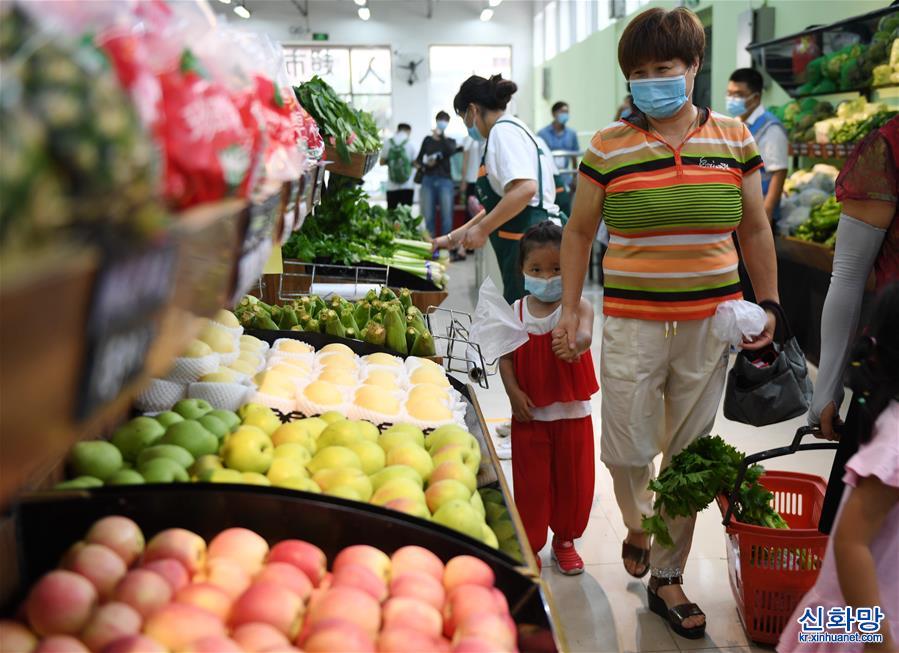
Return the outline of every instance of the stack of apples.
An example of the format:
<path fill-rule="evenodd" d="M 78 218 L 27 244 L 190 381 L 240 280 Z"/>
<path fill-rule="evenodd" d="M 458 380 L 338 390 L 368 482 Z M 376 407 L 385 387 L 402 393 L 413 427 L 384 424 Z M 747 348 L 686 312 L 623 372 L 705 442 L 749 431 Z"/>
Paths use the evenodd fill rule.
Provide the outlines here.
<path fill-rule="evenodd" d="M 284 539 L 270 548 L 267 540 L 245 528 L 227 528 L 207 543 L 197 534 L 178 528 L 161 531 L 146 543 L 139 527 L 127 517 L 113 516 L 101 519 L 66 553 L 58 569 L 45 574 L 31 589 L 20 611 L 22 621 L 0 620 L 0 650 L 18 653 L 197 653 L 284 652 L 347 653 L 455 651 L 461 653 L 516 651 L 517 630 L 504 595 L 494 587 L 493 569 L 477 558 L 461 555 L 445 563 L 422 546 L 404 546 L 389 556 L 369 545 L 351 545 L 338 553 L 329 573 L 325 553 L 311 542 Z"/>
<path fill-rule="evenodd" d="M 520 545 L 511 516 L 506 505 L 502 493 L 496 488 L 481 488 L 479 492 L 485 509 L 487 524 L 494 533 L 499 543 L 499 549 L 517 561 L 522 561 L 523 557 Z"/>

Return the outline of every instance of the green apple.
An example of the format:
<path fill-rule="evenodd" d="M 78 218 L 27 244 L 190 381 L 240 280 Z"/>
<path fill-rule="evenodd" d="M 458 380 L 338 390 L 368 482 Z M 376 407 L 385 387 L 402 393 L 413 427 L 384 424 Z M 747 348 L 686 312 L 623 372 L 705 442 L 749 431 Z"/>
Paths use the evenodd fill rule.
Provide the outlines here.
<path fill-rule="evenodd" d="M 323 469 L 340 468 L 354 468 L 361 471 L 362 465 L 360 458 L 354 451 L 346 447 L 332 446 L 319 450 L 307 465 L 308 470 L 313 474 Z"/>
<path fill-rule="evenodd" d="M 266 475 L 268 479 L 273 485 L 277 485 L 279 482 L 289 478 L 306 476 L 306 471 L 303 463 L 291 458 L 282 457 L 274 459 Z"/>
<path fill-rule="evenodd" d="M 437 428 L 426 438 L 426 446 L 430 452 L 437 452 L 443 447 L 450 444 L 457 444 L 464 445 L 469 448 L 479 450 L 479 446 L 477 440 L 469 433 L 460 427 L 454 424 L 450 424 Z"/>
<path fill-rule="evenodd" d="M 188 346 L 182 357 L 195 358 L 205 357 L 214 353 L 211 347 L 206 343 L 200 340 L 193 340 Z"/>
<path fill-rule="evenodd" d="M 480 448 L 473 449 L 469 446 L 457 443 L 455 444 L 448 444 L 435 451 L 431 450 L 432 458 L 434 462 L 435 468 L 445 462 L 456 461 L 463 463 L 469 469 L 473 475 L 477 475 L 481 460 Z"/>
<path fill-rule="evenodd" d="M 484 500 L 485 512 L 485 514 L 487 521 L 491 525 L 502 520 L 510 520 L 511 518 L 506 507 L 497 503 L 489 502 L 485 501 L 483 493 L 481 496 L 483 502 Z"/>
<path fill-rule="evenodd" d="M 270 438 L 261 429 L 251 426 L 243 425 L 229 437 L 222 448 L 221 455 L 227 467 L 243 472 L 253 472 L 261 474 L 267 472 L 272 463 L 274 448 Z"/>
<path fill-rule="evenodd" d="M 371 503 L 378 505 L 385 505 L 397 499 L 410 499 L 425 503 L 425 494 L 416 480 L 410 478 L 400 477 L 384 483 L 375 491 L 371 499 Z"/>
<path fill-rule="evenodd" d="M 416 444 L 411 442 L 394 446 L 388 453 L 386 461 L 388 465 L 406 465 L 415 469 L 424 480 L 428 480 L 433 470 L 433 463 L 428 452 Z"/>
<path fill-rule="evenodd" d="M 283 424 L 271 435 L 273 445 L 278 446 L 289 443 L 301 445 L 308 450 L 310 454 L 314 454 L 316 450 L 316 441 L 317 435 L 314 431 L 315 426 L 307 424 L 305 420 L 302 420 Z"/>
<path fill-rule="evenodd" d="M 270 412 L 271 409 L 262 404 L 252 402 L 243 405 L 238 409 L 237 413 L 242 422 L 249 415 L 254 412 L 260 411 L 263 412 Z"/>
<path fill-rule="evenodd" d="M 363 438 L 367 441 L 376 442 L 379 436 L 379 431 L 376 425 L 366 420 L 354 420 L 353 423 L 356 424 L 359 431 Z"/>
<path fill-rule="evenodd" d="M 115 473 L 106 479 L 106 485 L 112 486 L 117 485 L 131 485 L 144 484 L 145 480 L 141 474 L 132 469 L 124 469 Z"/>
<path fill-rule="evenodd" d="M 210 414 L 208 414 L 199 418 L 197 421 L 201 424 L 220 441 L 227 435 L 228 435 L 231 429 L 220 419 Z"/>
<path fill-rule="evenodd" d="M 182 447 L 175 445 L 162 444 L 160 445 L 155 445 L 144 450 L 138 457 L 137 464 L 139 470 L 149 461 L 158 458 L 168 458 L 173 460 L 179 464 L 185 469 L 190 468 L 193 464 L 195 459 L 191 453 Z"/>
<path fill-rule="evenodd" d="M 207 414 L 207 416 L 211 416 L 216 418 L 224 423 L 230 432 L 236 429 L 240 425 L 241 421 L 237 414 L 231 411 L 220 409 L 214 409 Z"/>
<path fill-rule="evenodd" d="M 322 431 L 327 427 L 329 423 L 320 417 L 309 417 L 297 421 L 296 423 L 300 423 L 304 425 L 311 434 L 316 438 L 318 438 Z"/>
<path fill-rule="evenodd" d="M 268 409 L 267 411 L 260 410 L 256 410 L 247 415 L 243 420 L 243 425 L 248 426 L 254 426 L 259 428 L 265 432 L 270 437 L 283 424 L 273 410 Z"/>
<path fill-rule="evenodd" d="M 495 549 L 499 549 L 499 542 L 497 537 L 493 530 L 486 524 L 483 524 L 482 527 L 483 534 L 481 540 L 486 544 L 491 547 Z"/>
<path fill-rule="evenodd" d="M 327 493 L 334 488 L 340 486 L 351 487 L 359 496 L 361 501 L 369 501 L 372 496 L 372 487 L 370 479 L 359 469 L 351 468 L 345 468 L 339 469 L 331 468 L 318 471 L 313 477 L 316 484 L 321 488 L 323 492 Z"/>
<path fill-rule="evenodd" d="M 417 471 L 410 467 L 405 465 L 395 465 L 386 467 L 375 474 L 371 478 L 374 490 L 377 490 L 386 483 L 399 478 L 406 478 L 415 481 L 420 490 L 423 486 L 423 480 L 421 476 Z"/>
<path fill-rule="evenodd" d="M 267 477 L 259 473 L 253 472 L 243 472 L 241 475 L 242 482 L 246 484 L 261 486 L 269 486 L 272 484 Z"/>
<path fill-rule="evenodd" d="M 501 491 L 494 488 L 487 487 L 479 490 L 480 493 L 485 504 L 494 503 L 505 507 L 505 501 Z"/>
<path fill-rule="evenodd" d="M 235 483 L 239 484 L 244 482 L 241 472 L 231 469 L 220 468 L 220 469 L 206 469 L 199 478 L 203 481 L 218 483 Z"/>
<path fill-rule="evenodd" d="M 298 462 L 304 467 L 311 460 L 312 456 L 308 450 L 301 444 L 294 442 L 288 442 L 280 445 L 275 446 L 273 455 L 275 460 L 282 458 L 294 460 Z"/>
<path fill-rule="evenodd" d="M 171 459 L 162 457 L 150 460 L 139 470 L 147 483 L 161 483 L 186 482 L 190 480 L 186 470 L 178 463 Z"/>
<path fill-rule="evenodd" d="M 470 493 L 475 493 L 477 488 L 477 481 L 475 475 L 460 460 L 449 460 L 436 466 L 431 474 L 430 483 L 435 483 L 443 480 L 452 479 L 460 482 L 467 487 Z"/>
<path fill-rule="evenodd" d="M 482 520 L 486 518 L 485 506 L 480 496 L 476 491 L 471 495 L 470 502 L 473 507 L 480 516 Z"/>
<path fill-rule="evenodd" d="M 223 465 L 218 455 L 212 454 L 202 456 L 195 461 L 188 471 L 192 478 L 197 479 L 202 478 L 207 471 L 212 471 L 218 469 L 222 469 Z"/>
<path fill-rule="evenodd" d="M 425 494 L 429 510 L 435 514 L 442 506 L 451 501 L 461 500 L 468 502 L 470 501 L 472 494 L 463 484 L 455 480 L 450 479 L 440 481 L 434 484 L 430 484 Z"/>
<path fill-rule="evenodd" d="M 364 500 L 357 490 L 349 486 L 335 486 L 324 492 L 327 495 L 342 498 L 348 500 L 360 502 Z"/>
<path fill-rule="evenodd" d="M 183 421 L 184 417 L 173 411 L 164 411 L 154 416 L 154 419 L 160 423 L 165 429 L 177 422 Z"/>
<path fill-rule="evenodd" d="M 424 446 L 425 440 L 424 436 L 421 430 L 411 425 L 403 424 L 391 426 L 378 437 L 378 442 L 387 452 L 395 446 L 409 442 L 413 442 L 422 447 Z"/>
<path fill-rule="evenodd" d="M 317 449 L 320 450 L 330 446 L 347 446 L 354 443 L 364 441 L 363 436 L 356 422 L 348 420 L 341 420 L 329 425 L 322 431 L 317 440 Z"/>
<path fill-rule="evenodd" d="M 311 479 L 307 477 L 295 477 L 283 479 L 277 483 L 273 483 L 273 486 L 302 491 L 320 494 L 321 490 L 317 484 Z"/>
<path fill-rule="evenodd" d="M 172 410 L 180 415 L 186 420 L 195 420 L 211 411 L 212 407 L 207 401 L 200 399 L 182 399 L 173 406 Z"/>
<path fill-rule="evenodd" d="M 111 441 L 120 451 L 125 461 L 134 462 L 141 450 L 153 444 L 164 436 L 166 428 L 153 418 L 143 416 L 134 418 L 116 430 L 113 434 Z"/>
<path fill-rule="evenodd" d="M 328 424 L 332 424 L 332 423 L 346 419 L 345 415 L 339 412 L 335 411 L 330 411 L 321 415 L 320 418 Z"/>
<path fill-rule="evenodd" d="M 54 486 L 54 489 L 86 489 L 103 486 L 103 482 L 97 478 L 89 476 L 80 476 L 75 478 L 59 483 Z"/>
<path fill-rule="evenodd" d="M 103 440 L 80 442 L 74 445 L 69 456 L 69 465 L 76 476 L 92 476 L 104 480 L 122 468 L 123 458 L 119 449 L 111 443 Z"/>
<path fill-rule="evenodd" d="M 367 440 L 364 440 L 359 442 L 353 443 L 347 447 L 357 454 L 362 464 L 362 469 L 367 475 L 371 475 L 383 469 L 386 463 L 386 456 L 382 448 L 375 443 Z"/>
<path fill-rule="evenodd" d="M 503 520 L 493 525 L 493 529 L 500 541 L 517 538 L 514 525 L 511 520 Z"/>
<path fill-rule="evenodd" d="M 500 540 L 500 550 L 512 558 L 518 561 L 523 561 L 523 555 L 520 546 L 516 540 L 510 540 L 504 541 Z"/>
<path fill-rule="evenodd" d="M 200 423 L 192 419 L 186 419 L 170 426 L 166 431 L 164 436 L 159 440 L 159 444 L 167 444 L 180 446 L 187 450 L 195 459 L 201 456 L 217 453 L 219 446 L 218 439 Z"/>
<path fill-rule="evenodd" d="M 483 521 L 468 501 L 457 499 L 444 503 L 433 515 L 433 521 L 460 532 L 477 540 L 481 540 L 483 533 Z"/>

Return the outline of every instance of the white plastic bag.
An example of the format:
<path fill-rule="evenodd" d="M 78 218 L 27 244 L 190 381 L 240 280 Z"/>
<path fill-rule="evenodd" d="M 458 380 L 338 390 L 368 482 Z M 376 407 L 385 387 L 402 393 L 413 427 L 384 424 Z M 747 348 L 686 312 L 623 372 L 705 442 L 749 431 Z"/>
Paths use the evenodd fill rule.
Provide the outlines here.
<path fill-rule="evenodd" d="M 505 300 L 493 281 L 488 277 L 480 287 L 478 300 L 469 334 L 471 342 L 479 345 L 485 363 L 491 363 L 504 355 L 513 352 L 528 341 L 528 335 L 525 326 L 515 315 L 511 307 Z"/>
<path fill-rule="evenodd" d="M 743 339 L 757 336 L 764 330 L 767 319 L 765 311 L 756 304 L 740 300 L 731 300 L 718 305 L 712 324 L 712 331 L 717 338 L 733 345 L 739 345 Z"/>

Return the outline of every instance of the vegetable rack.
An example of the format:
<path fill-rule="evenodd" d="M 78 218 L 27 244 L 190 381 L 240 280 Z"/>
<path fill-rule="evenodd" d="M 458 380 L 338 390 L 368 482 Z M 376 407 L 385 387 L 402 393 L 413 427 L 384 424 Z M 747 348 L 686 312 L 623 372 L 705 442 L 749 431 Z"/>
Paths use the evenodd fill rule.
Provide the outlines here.
<path fill-rule="evenodd" d="M 799 428 L 791 445 L 748 456 L 742 462 L 733 490 L 729 496 L 719 495 L 716 500 L 722 513 L 728 541 L 727 554 L 730 583 L 744 629 L 753 641 L 765 644 L 776 644 L 801 598 L 815 583 L 824 558 L 828 536 L 820 533 L 817 529 L 827 483 L 819 476 L 781 471 L 766 471 L 758 481 L 774 495 L 773 506 L 789 525 L 789 529 L 778 529 L 742 523 L 734 516 L 735 500 L 748 468 L 759 461 L 807 450 L 836 449 L 836 443 L 801 444 L 802 437 L 815 433 L 810 427 Z"/>
<path fill-rule="evenodd" d="M 428 329 L 432 334 L 437 350 L 437 355 L 443 358 L 444 367 L 448 371 L 467 375 L 470 380 L 485 389 L 489 388 L 488 377 L 497 373 L 498 361 L 486 362 L 482 354 L 480 344 L 472 341 L 470 335 L 472 320 L 471 314 L 456 310 L 430 306 L 425 313 Z"/>
<path fill-rule="evenodd" d="M 361 299 L 371 289 L 379 290 L 383 286 L 387 285 L 390 268 L 386 267 L 349 266 L 319 263 L 310 263 L 286 259 L 283 263 L 283 271 L 278 280 L 278 298 L 283 301 L 295 299 L 308 294 L 317 294 L 326 298 L 331 295 L 337 294 L 349 300 Z"/>

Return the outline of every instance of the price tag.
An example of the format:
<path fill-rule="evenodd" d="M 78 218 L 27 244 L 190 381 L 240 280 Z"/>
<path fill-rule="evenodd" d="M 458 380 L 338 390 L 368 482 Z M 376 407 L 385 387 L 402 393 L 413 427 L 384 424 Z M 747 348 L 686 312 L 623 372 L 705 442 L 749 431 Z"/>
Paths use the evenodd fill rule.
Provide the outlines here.
<path fill-rule="evenodd" d="M 175 247 L 169 244 L 130 255 L 108 257 L 97 274 L 86 329 L 86 359 L 82 379 L 80 400 L 77 404 L 77 418 L 86 418 L 101 406 L 115 399 L 127 385 L 143 371 L 147 355 L 156 334 L 156 320 L 159 309 L 166 304 L 173 290 L 175 266 Z"/>

